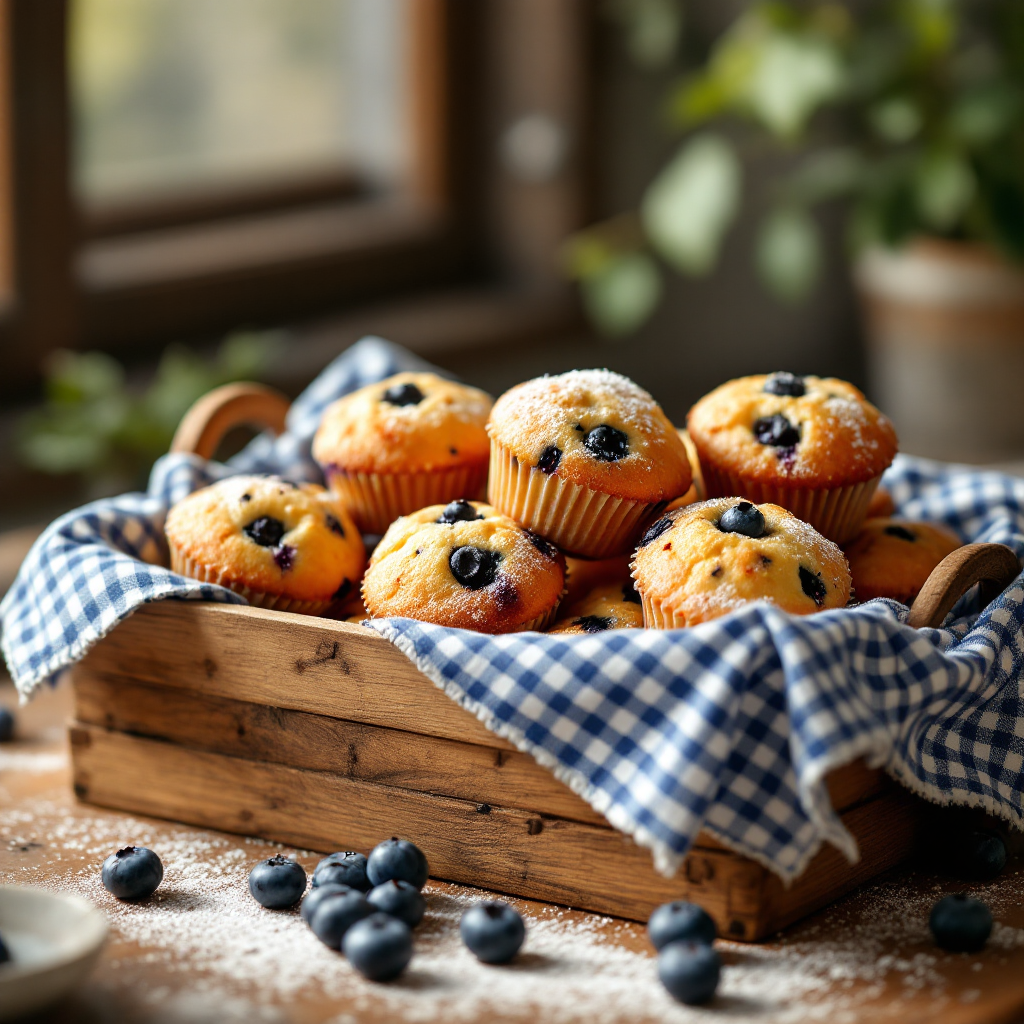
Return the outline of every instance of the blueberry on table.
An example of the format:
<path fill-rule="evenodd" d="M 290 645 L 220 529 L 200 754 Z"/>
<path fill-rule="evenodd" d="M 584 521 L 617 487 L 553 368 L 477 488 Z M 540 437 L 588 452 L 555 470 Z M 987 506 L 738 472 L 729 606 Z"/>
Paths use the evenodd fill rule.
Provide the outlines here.
<path fill-rule="evenodd" d="M 419 404 L 425 396 L 415 384 L 409 383 L 393 385 L 386 390 L 382 397 L 382 401 L 395 406 L 407 406 Z"/>
<path fill-rule="evenodd" d="M 138 900 L 151 895 L 159 885 L 163 877 L 163 867 L 159 857 L 152 851 L 143 847 L 128 846 L 110 855 L 103 863 L 101 874 L 102 884 L 112 895 L 123 900 Z"/>
<path fill-rule="evenodd" d="M 269 909 L 283 909 L 293 906 L 301 897 L 306 887 L 306 874 L 303 868 L 295 861 L 280 855 L 276 855 L 255 865 L 249 875 L 248 881 L 250 893 L 257 902 Z"/>
<path fill-rule="evenodd" d="M 15 724 L 15 719 L 13 713 L 6 707 L 0 705 L 0 742 L 7 742 L 13 739 Z"/>
<path fill-rule="evenodd" d="M 343 938 L 342 950 L 349 962 L 365 977 L 373 981 L 389 981 L 401 974 L 411 960 L 413 951 L 412 936 L 409 926 L 400 920 L 384 913 L 375 913 L 352 925 Z"/>
<path fill-rule="evenodd" d="M 993 922 L 991 911 L 984 903 L 965 894 L 954 894 L 943 898 L 935 904 L 930 914 L 929 925 L 938 947 L 951 952 L 976 952 L 983 948 L 992 930 Z"/>
<path fill-rule="evenodd" d="M 451 524 L 462 521 L 476 521 L 484 518 L 473 506 L 470 502 L 464 499 L 458 499 L 450 502 L 446 505 L 436 522 L 443 524 Z"/>
<path fill-rule="evenodd" d="M 980 831 L 971 831 L 957 837 L 952 844 L 950 867 L 958 877 L 978 881 L 988 881 L 997 877 L 1005 867 L 1007 858 L 1005 845 L 998 835 Z"/>
<path fill-rule="evenodd" d="M 658 958 L 658 974 L 663 985 L 677 1001 L 690 1005 L 698 1005 L 708 1002 L 714 995 L 720 979 L 721 961 L 717 952 L 709 945 L 699 942 L 676 941 L 669 943 L 660 950 Z"/>
<path fill-rule="evenodd" d="M 458 582 L 469 589 L 478 590 L 493 583 L 497 575 L 497 567 L 502 557 L 499 552 L 467 545 L 456 548 L 451 554 L 449 560 L 450 570 Z"/>
<path fill-rule="evenodd" d="M 314 934 L 326 945 L 334 949 L 340 949 L 345 933 L 357 922 L 375 913 L 375 909 L 367 900 L 363 893 L 353 890 L 348 892 L 332 894 L 323 898 L 312 914 L 309 923 Z"/>
<path fill-rule="evenodd" d="M 516 910 L 502 901 L 480 901 L 465 911 L 460 921 L 460 935 L 465 945 L 482 962 L 496 964 L 507 962 L 512 959 L 521 947 L 525 937 L 525 926 L 522 918 Z"/>
<path fill-rule="evenodd" d="M 339 883 L 364 892 L 372 888 L 366 872 L 367 860 L 366 855 L 353 851 L 342 851 L 330 854 L 319 862 L 314 870 L 312 884 L 314 888 L 327 883 Z"/>
<path fill-rule="evenodd" d="M 690 902 L 680 900 L 664 904 L 655 909 L 648 920 L 648 933 L 654 948 L 660 950 L 669 943 L 677 941 L 696 942 L 711 946 L 716 936 L 716 928 L 712 919 L 702 907 Z"/>
<path fill-rule="evenodd" d="M 763 515 L 757 507 L 748 501 L 743 501 L 725 510 L 719 521 L 719 529 L 723 532 L 741 534 L 751 538 L 759 538 L 764 534 L 765 526 L 765 520 Z"/>
<path fill-rule="evenodd" d="M 764 385 L 763 391 L 770 394 L 792 397 L 803 397 L 806 393 L 806 388 L 803 378 L 788 372 L 780 371 L 770 375 Z"/>
<path fill-rule="evenodd" d="M 12 957 L 1 935 L 0 938 L 0 965 L 11 961 Z"/>
<path fill-rule="evenodd" d="M 420 890 L 428 879 L 428 862 L 421 850 L 409 841 L 393 837 L 378 844 L 370 853 L 367 865 L 367 874 L 370 881 L 375 887 L 393 879 L 405 881 Z"/>
<path fill-rule="evenodd" d="M 301 917 L 307 924 L 311 923 L 312 918 L 323 899 L 331 895 L 358 891 L 342 883 L 328 882 L 327 883 L 311 888 L 308 894 L 303 898 L 300 908 Z"/>
<path fill-rule="evenodd" d="M 603 424 L 594 428 L 586 434 L 583 443 L 592 456 L 601 461 L 617 461 L 625 457 L 628 453 L 628 438 L 624 432 L 607 424 Z"/>
<path fill-rule="evenodd" d="M 426 901 L 419 889 L 408 882 L 400 879 L 392 879 L 372 889 L 367 895 L 367 899 L 377 910 L 400 920 L 412 929 L 423 919 L 426 907 Z"/>

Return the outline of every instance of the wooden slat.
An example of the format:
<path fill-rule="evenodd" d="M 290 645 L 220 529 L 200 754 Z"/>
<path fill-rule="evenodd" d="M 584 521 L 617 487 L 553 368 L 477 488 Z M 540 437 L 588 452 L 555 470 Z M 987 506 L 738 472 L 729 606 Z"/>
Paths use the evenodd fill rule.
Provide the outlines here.
<path fill-rule="evenodd" d="M 387 640 L 369 629 L 350 623 L 248 607 L 189 601 L 160 601 L 141 607 L 91 650 L 81 664 L 87 670 L 106 677 L 115 676 L 179 688 L 191 692 L 323 715 L 509 750 L 515 749 L 454 703 Z"/>
<path fill-rule="evenodd" d="M 493 806 L 482 812 L 474 803 L 352 780 L 330 772 L 316 772 L 200 751 L 84 725 L 71 728 L 75 788 L 80 798 L 99 805 L 263 837 L 323 851 L 339 848 L 369 849 L 384 836 L 401 833 L 425 849 L 435 877 L 644 921 L 655 906 L 671 898 L 691 898 L 707 909 L 724 935 L 754 940 L 835 898 L 858 883 L 899 862 L 913 849 L 919 817 L 910 811 L 912 798 L 898 791 L 849 811 L 843 819 L 861 844 L 862 861 L 852 868 L 824 851 L 792 888 L 769 887 L 769 873 L 756 863 L 726 852 L 703 850 L 693 852 L 676 878 L 667 881 L 654 871 L 649 853 L 615 830 Z"/>

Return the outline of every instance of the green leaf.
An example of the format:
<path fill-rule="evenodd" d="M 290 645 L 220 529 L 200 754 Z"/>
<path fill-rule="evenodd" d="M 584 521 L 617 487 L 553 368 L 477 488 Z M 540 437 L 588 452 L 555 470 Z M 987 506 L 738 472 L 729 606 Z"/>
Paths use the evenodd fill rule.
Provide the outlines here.
<path fill-rule="evenodd" d="M 681 149 L 650 185 L 642 201 L 641 218 L 644 229 L 653 246 L 670 264 L 681 272 L 697 275 L 708 273 L 714 265 L 725 233 L 735 216 L 740 197 L 741 169 L 739 161 L 731 145 L 720 136 L 707 134 L 695 137 Z"/>
<path fill-rule="evenodd" d="M 97 352 L 80 353 L 61 349 L 53 352 L 47 361 L 47 394 L 54 402 L 73 403 L 101 398 L 117 392 L 123 387 L 125 375 L 122 366 L 110 356 Z"/>
<path fill-rule="evenodd" d="M 974 174 L 965 160 L 951 152 L 936 151 L 925 157 L 919 165 L 914 184 L 916 206 L 921 217 L 926 225 L 938 231 L 948 231 L 956 226 L 966 211 L 974 196 L 976 184 Z"/>
<path fill-rule="evenodd" d="M 818 279 L 821 262 L 821 246 L 817 227 L 805 210 L 794 206 L 774 210 L 762 223 L 757 240 L 756 263 L 761 278 L 776 296 L 786 302 L 798 302 L 807 296 Z"/>
<path fill-rule="evenodd" d="M 660 298 L 662 287 L 661 277 L 655 262 L 645 253 L 634 252 L 610 258 L 600 270 L 582 280 L 582 298 L 588 315 L 601 332 L 612 337 L 629 334 L 642 325 L 654 310 Z"/>
<path fill-rule="evenodd" d="M 995 85 L 971 90 L 954 99 L 949 116 L 949 129 L 954 138 L 968 146 L 979 146 L 993 142 L 1011 129 L 1022 105 L 1020 93 L 1010 87 Z"/>
<path fill-rule="evenodd" d="M 894 96 L 883 99 L 868 110 L 868 119 L 872 128 L 879 137 L 885 141 L 897 144 L 909 142 L 920 132 L 923 122 L 921 111 L 911 99 L 901 96 Z"/>
<path fill-rule="evenodd" d="M 840 197 L 855 191 L 862 183 L 865 177 L 865 160 L 854 148 L 836 147 L 813 153 L 799 165 L 784 184 L 783 193 L 788 202 L 806 206 Z"/>
<path fill-rule="evenodd" d="M 608 0 L 609 13 L 622 25 L 626 33 L 626 44 L 631 57 L 638 66 L 649 69 L 657 69 L 667 66 L 675 55 L 681 37 L 683 25 L 683 12 L 681 0 Z"/>

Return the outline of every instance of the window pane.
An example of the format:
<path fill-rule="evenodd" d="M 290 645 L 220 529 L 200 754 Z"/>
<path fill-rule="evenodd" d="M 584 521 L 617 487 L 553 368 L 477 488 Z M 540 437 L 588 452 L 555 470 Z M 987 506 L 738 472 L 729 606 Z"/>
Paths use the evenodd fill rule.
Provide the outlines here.
<path fill-rule="evenodd" d="M 409 0 L 73 0 L 70 56 L 76 127 L 76 184 L 81 197 L 101 200 L 247 182 L 263 182 L 339 169 L 351 171 L 376 187 L 392 187 L 401 182 L 409 160 L 410 138 L 404 73 Z"/>

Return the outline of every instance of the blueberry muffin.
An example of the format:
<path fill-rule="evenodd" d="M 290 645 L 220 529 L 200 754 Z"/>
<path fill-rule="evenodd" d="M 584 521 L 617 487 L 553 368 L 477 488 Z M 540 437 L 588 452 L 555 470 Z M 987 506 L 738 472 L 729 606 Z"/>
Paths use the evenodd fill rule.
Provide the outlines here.
<path fill-rule="evenodd" d="M 426 373 L 402 373 L 344 396 L 326 410 L 311 449 L 333 493 L 340 499 L 364 533 L 382 534 L 398 516 L 462 496 L 476 498 L 484 495 L 490 447 L 485 425 L 493 401 L 485 392 Z"/>
<path fill-rule="evenodd" d="M 888 490 L 883 486 L 879 486 L 872 497 L 866 511 L 865 519 L 892 517 L 895 513 L 895 504 Z"/>
<path fill-rule="evenodd" d="M 673 628 L 694 625 L 720 617 L 750 602 L 765 600 L 788 612 L 802 615 L 847 605 L 851 592 L 851 576 L 842 550 L 785 509 L 772 504 L 756 505 L 736 497 L 712 499 L 670 512 L 647 529 L 633 559 L 633 577 L 642 601 L 645 626 L 657 628 Z"/>
<path fill-rule="evenodd" d="M 562 634 L 600 633 L 611 629 L 638 628 L 643 627 L 643 615 L 640 598 L 632 579 L 606 585 L 595 590 L 569 608 L 567 612 L 548 632 Z"/>
<path fill-rule="evenodd" d="M 164 524 L 173 570 L 188 577 L 224 586 L 244 596 L 254 606 L 316 615 L 355 592 L 367 561 L 360 533 L 344 509 L 325 489 L 316 485 L 297 485 L 275 477 L 233 476 L 190 495 L 172 507 Z"/>
<path fill-rule="evenodd" d="M 961 546 L 961 540 L 949 529 L 939 525 L 894 518 L 873 518 L 866 521 L 861 532 L 845 549 L 852 575 L 855 596 L 860 602 L 880 597 L 891 598 L 909 605 L 916 597 L 933 569 L 951 552 Z"/>
<path fill-rule="evenodd" d="M 487 426 L 492 442 L 488 496 L 492 504 L 524 526 L 545 537 L 570 554 L 597 559 L 630 552 L 646 524 L 691 486 L 691 470 L 681 438 L 650 395 L 626 378 L 606 370 L 584 370 L 535 379 L 511 389 L 497 400 Z"/>
<path fill-rule="evenodd" d="M 700 400 L 688 414 L 688 431 L 697 451 L 708 498 L 740 494 L 755 502 L 772 502 L 785 507 L 832 540 L 842 544 L 857 534 L 883 471 L 891 464 L 898 447 L 893 425 L 853 386 L 837 379 L 776 373 L 731 380 Z"/>
<path fill-rule="evenodd" d="M 565 591 L 565 560 L 556 547 L 489 505 L 462 499 L 418 511 L 395 521 L 374 550 L 362 587 L 363 602 L 373 617 L 406 617 L 441 625 L 495 634 L 544 628 L 553 618 Z"/>

